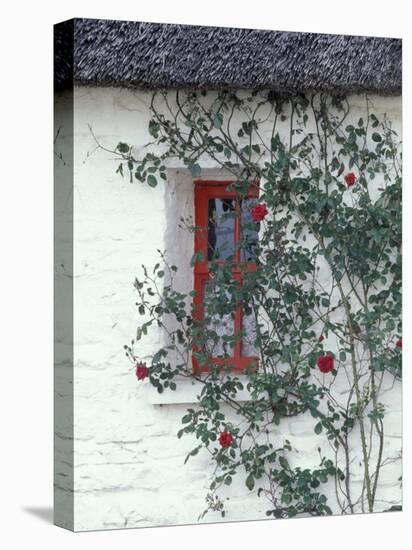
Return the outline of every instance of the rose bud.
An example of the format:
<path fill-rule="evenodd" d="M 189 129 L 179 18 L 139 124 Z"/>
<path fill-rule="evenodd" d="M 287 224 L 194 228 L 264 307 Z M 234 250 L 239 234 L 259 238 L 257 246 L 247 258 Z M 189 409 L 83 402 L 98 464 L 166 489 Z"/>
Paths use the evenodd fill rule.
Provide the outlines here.
<path fill-rule="evenodd" d="M 147 368 L 145 363 L 137 363 L 135 366 L 136 376 L 138 380 L 144 380 L 149 374 L 149 369 Z"/>

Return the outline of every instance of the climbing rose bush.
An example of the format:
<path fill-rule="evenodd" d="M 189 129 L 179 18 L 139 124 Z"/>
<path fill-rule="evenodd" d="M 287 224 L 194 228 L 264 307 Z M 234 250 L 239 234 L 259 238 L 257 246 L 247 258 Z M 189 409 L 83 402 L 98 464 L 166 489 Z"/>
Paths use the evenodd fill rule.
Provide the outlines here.
<path fill-rule="evenodd" d="M 212 160 L 232 175 L 231 191 L 243 202 L 252 184 L 259 187 L 259 204 L 250 209 L 251 223 L 245 222 L 239 247 L 251 251 L 251 236 L 259 230 L 259 239 L 252 242 L 256 270 L 242 266 L 234 274 L 231 262 L 209 261 L 212 289 L 202 297 L 204 316 L 196 315 L 193 289 L 185 288 L 187 272 L 168 260 L 168 252 L 161 252 L 157 265 L 143 266 L 136 279 L 137 306 L 141 319 L 132 342 L 124 348 L 131 362 L 150 361 L 150 368 L 135 368 L 138 379 L 147 378 L 158 392 L 177 390 L 181 379 L 194 379 L 200 388 L 197 403 L 185 412 L 177 436 L 191 438 L 194 446 L 185 461 L 199 455 L 212 463 L 204 513 L 226 513 L 226 489 L 235 479 L 251 490 L 251 497 L 267 500 L 267 516 L 276 518 L 309 515 L 349 514 L 384 510 L 382 469 L 401 460 L 400 450 L 389 454 L 384 426 L 387 410 L 382 390 L 389 381 L 389 391 L 398 391 L 401 377 L 401 189 L 402 183 L 400 141 L 389 119 L 375 115 L 371 103 L 365 98 L 365 116 L 355 120 L 347 100 L 319 95 L 285 99 L 261 92 L 246 96 L 233 93 L 203 94 L 178 92 L 153 95 L 149 128 L 151 144 L 139 158 L 129 144 L 119 143 L 114 152 L 120 157 L 119 174 L 129 171 L 130 179 L 153 187 L 168 179 L 167 166 L 185 166 L 195 179 L 201 177 L 203 161 Z M 300 461 L 308 439 L 280 437 L 295 418 L 312 422 L 312 436 L 319 440 L 311 464 Z M 258 360 L 241 374 L 231 368 L 230 359 L 239 340 L 251 347 Z M 165 341 L 151 356 L 140 356 L 140 340 L 160 328 Z M 247 324 L 239 335 L 220 329 L 219 320 L 232 320 L 240 304 Z M 190 219 L 179 222 L 194 238 L 199 230 Z M 197 253 L 186 262 L 194 269 L 204 259 Z M 201 374 L 192 371 L 192 356 L 205 371 Z M 395 510 L 400 507 L 400 492 L 391 499 Z M 225 364 L 217 362 L 210 349 L 220 349 L 219 357 Z"/>

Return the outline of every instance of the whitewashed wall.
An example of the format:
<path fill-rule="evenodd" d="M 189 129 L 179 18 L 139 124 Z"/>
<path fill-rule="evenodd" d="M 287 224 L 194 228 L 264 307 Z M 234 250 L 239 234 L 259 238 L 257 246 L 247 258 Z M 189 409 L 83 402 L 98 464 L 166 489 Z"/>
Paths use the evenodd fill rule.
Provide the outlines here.
<path fill-rule="evenodd" d="M 178 441 L 176 436 L 184 410 L 196 401 L 198 386 L 189 386 L 160 396 L 145 382 L 138 382 L 124 354 L 123 345 L 130 342 L 140 318 L 134 306 L 136 299 L 132 283 L 142 263 L 150 266 L 157 262 L 156 249 L 168 249 L 177 263 L 188 262 L 194 245 L 178 226 L 179 215 L 193 215 L 193 186 L 189 175 L 177 167 L 169 171 L 168 185 L 160 185 L 155 189 L 123 179 L 115 173 L 116 163 L 106 151 L 95 150 L 95 143 L 89 129 L 89 124 L 102 145 L 113 149 L 120 140 L 132 143 L 138 152 L 151 139 L 147 132 L 150 94 L 109 88 L 77 88 L 75 92 L 74 117 L 74 186 L 62 189 L 58 209 L 62 215 L 73 193 L 74 207 L 74 266 L 73 270 L 74 300 L 74 420 L 73 437 L 74 459 L 74 530 L 85 530 L 195 523 L 203 510 L 209 475 L 208 456 L 199 454 L 183 466 L 185 455 L 196 443 L 187 436 Z M 319 436 L 313 436 L 313 419 L 301 417 L 283 422 L 275 437 L 285 437 L 303 451 L 296 457 L 296 464 L 312 466 L 318 463 Z M 228 489 L 227 520 L 262 519 L 268 503 L 252 495 L 240 481 Z M 386 440 L 385 456 L 396 455 L 401 445 L 401 394 L 399 385 L 386 393 L 389 413 L 385 420 Z M 382 471 L 380 498 L 382 510 L 401 500 L 398 477 L 401 473 L 399 461 L 385 467 Z M 64 503 L 64 495 L 69 493 L 70 447 L 60 447 L 56 457 L 56 502 Z M 401 121 L 401 98 L 372 97 L 376 112 L 386 112 L 399 130 Z M 160 334 L 152 332 L 148 338 L 142 340 L 139 349 L 140 358 L 148 360 L 162 339 Z M 58 99 L 56 125 L 62 126 L 56 145 L 63 144 L 69 130 L 63 119 L 65 95 Z M 56 365 L 61 381 L 70 371 L 70 358 L 63 341 Z M 351 101 L 354 119 L 365 116 L 365 99 L 353 95 Z M 59 259 L 59 238 L 57 234 L 56 285 L 63 290 L 66 274 Z M 56 426 L 58 442 L 66 440 L 70 418 Z M 57 387 L 62 394 L 59 398 L 69 400 L 72 389 L 69 381 Z M 72 167 L 59 161 L 55 164 L 57 181 Z M 219 177 L 217 167 L 207 161 L 204 174 Z M 186 272 L 182 284 L 192 285 L 192 273 Z M 209 513 L 203 521 L 219 521 L 221 516 Z M 362 485 L 355 471 L 354 484 Z"/>

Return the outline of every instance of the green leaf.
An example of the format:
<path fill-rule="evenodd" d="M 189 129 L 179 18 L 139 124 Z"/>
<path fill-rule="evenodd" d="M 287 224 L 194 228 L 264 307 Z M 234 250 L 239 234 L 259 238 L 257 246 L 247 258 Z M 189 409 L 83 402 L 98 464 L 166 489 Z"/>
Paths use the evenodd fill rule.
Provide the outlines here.
<path fill-rule="evenodd" d="M 152 119 L 149 123 L 149 132 L 153 137 L 158 138 L 160 128 L 160 124 L 157 123 L 153 120 Z"/>
<path fill-rule="evenodd" d="M 376 116 L 377 115 L 372 114 L 371 113 L 370 118 L 373 122 L 372 123 L 372 127 L 374 127 L 378 126 L 379 122 Z"/>
<path fill-rule="evenodd" d="M 345 166 L 343 162 L 340 165 L 337 175 L 338 177 L 344 172 Z"/>
<path fill-rule="evenodd" d="M 130 149 L 129 145 L 123 142 L 119 142 L 117 146 L 117 150 L 121 153 L 123 154 L 128 153 Z"/>
<path fill-rule="evenodd" d="M 284 457 L 280 456 L 279 458 L 279 462 L 280 466 L 284 469 L 289 469 L 289 464 L 287 460 Z"/>
<path fill-rule="evenodd" d="M 188 460 L 191 456 L 193 456 L 197 455 L 201 447 L 200 445 L 194 449 L 190 452 L 188 454 L 185 459 L 184 464 L 186 464 Z"/>
<path fill-rule="evenodd" d="M 155 176 L 151 175 L 150 174 L 147 178 L 147 182 L 149 186 L 154 187 L 158 186 L 157 185 L 157 180 Z"/>
<path fill-rule="evenodd" d="M 216 128 L 221 128 L 223 121 L 223 115 L 220 113 L 216 113 L 214 117 L 213 123 Z"/>
<path fill-rule="evenodd" d="M 320 434 L 321 433 L 323 428 L 321 423 L 320 422 L 316 424 L 314 430 L 316 434 Z"/>
<path fill-rule="evenodd" d="M 380 134 L 376 132 L 375 131 L 372 135 L 372 140 L 376 142 L 381 142 L 382 140 L 382 138 Z"/>
<path fill-rule="evenodd" d="M 250 473 L 247 477 L 245 483 L 247 487 L 250 491 L 253 490 L 254 486 L 254 478 L 252 473 Z"/>

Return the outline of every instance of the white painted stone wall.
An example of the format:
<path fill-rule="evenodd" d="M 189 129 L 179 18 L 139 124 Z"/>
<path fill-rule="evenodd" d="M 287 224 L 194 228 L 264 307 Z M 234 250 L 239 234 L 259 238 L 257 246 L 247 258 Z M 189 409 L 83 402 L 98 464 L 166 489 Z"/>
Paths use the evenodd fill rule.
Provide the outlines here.
<path fill-rule="evenodd" d="M 102 145 L 113 149 L 120 140 L 132 143 L 137 153 L 151 139 L 147 131 L 150 93 L 109 88 L 76 88 L 75 93 L 74 118 L 74 187 L 63 190 L 69 200 L 72 192 L 74 203 L 74 461 L 74 530 L 87 530 L 195 523 L 203 510 L 209 477 L 209 461 L 206 454 L 196 456 L 183 465 L 186 455 L 196 444 L 188 435 L 178 441 L 176 434 L 181 426 L 180 420 L 189 405 L 195 403 L 199 387 L 193 384 L 159 396 L 147 382 L 137 382 L 132 368 L 124 354 L 123 345 L 130 342 L 140 318 L 135 307 L 136 296 L 132 284 L 141 264 L 150 266 L 157 262 L 156 249 L 168 249 L 177 263 L 188 262 L 193 251 L 193 244 L 178 226 L 180 215 L 193 215 L 193 188 L 190 176 L 178 166 L 170 167 L 168 184 L 153 189 L 115 175 L 116 162 L 109 153 L 95 149 L 95 143 L 89 129 L 89 124 Z M 313 419 L 301 417 L 283 422 L 274 437 L 285 437 L 303 451 L 295 458 L 300 465 L 317 465 L 319 438 L 313 435 Z M 267 503 L 251 494 L 240 480 L 226 491 L 230 498 L 226 520 L 263 519 Z M 385 420 L 386 440 L 385 454 L 390 457 L 399 451 L 401 444 L 401 392 L 399 384 L 386 393 L 389 413 Z M 383 468 L 380 495 L 382 510 L 400 501 L 399 477 L 401 465 L 398 461 Z M 376 112 L 386 112 L 400 130 L 401 120 L 401 98 L 372 97 Z M 57 495 L 70 492 L 67 484 L 70 452 L 63 449 L 56 456 Z M 139 356 L 148 360 L 161 341 L 162 335 L 153 330 L 139 345 Z M 63 378 L 70 368 L 63 341 L 56 368 Z M 365 112 L 364 98 L 353 96 L 351 101 L 355 121 Z M 219 170 L 208 160 L 203 175 L 219 177 Z M 65 282 L 65 269 L 56 260 L 56 280 Z M 70 164 L 57 163 L 56 174 L 57 179 L 70 168 Z M 188 271 L 181 281 L 182 287 L 192 288 L 192 274 Z M 59 97 L 56 124 L 64 110 L 64 95 Z M 220 515 L 209 513 L 203 521 L 220 521 Z M 71 389 L 69 380 L 62 391 L 69 400 Z M 67 128 L 63 122 L 59 138 L 63 144 Z M 58 428 L 64 441 L 64 422 Z M 360 485 L 360 478 L 355 476 L 354 483 Z M 64 215 L 64 196 L 60 203 Z"/>

